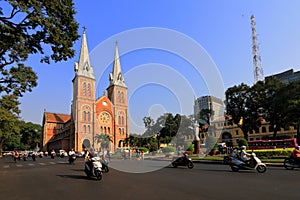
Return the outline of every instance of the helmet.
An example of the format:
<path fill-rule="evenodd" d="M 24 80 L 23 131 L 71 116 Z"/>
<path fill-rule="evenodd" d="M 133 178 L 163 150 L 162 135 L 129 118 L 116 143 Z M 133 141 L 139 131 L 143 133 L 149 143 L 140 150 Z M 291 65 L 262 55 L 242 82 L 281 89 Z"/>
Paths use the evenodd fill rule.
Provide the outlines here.
<path fill-rule="evenodd" d="M 295 148 L 299 150 L 299 146 L 295 146 Z"/>
<path fill-rule="evenodd" d="M 241 146 L 242 151 L 243 150 L 246 150 L 246 146 L 242 145 L 244 146 Z"/>

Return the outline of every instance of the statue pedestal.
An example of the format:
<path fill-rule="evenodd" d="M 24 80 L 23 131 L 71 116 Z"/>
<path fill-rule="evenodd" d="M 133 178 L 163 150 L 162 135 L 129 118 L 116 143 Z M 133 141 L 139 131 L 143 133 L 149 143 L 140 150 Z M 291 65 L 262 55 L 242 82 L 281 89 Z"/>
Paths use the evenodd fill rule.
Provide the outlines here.
<path fill-rule="evenodd" d="M 200 154 L 201 151 L 200 146 L 200 140 L 194 140 L 193 142 L 194 146 L 194 150 L 193 154 Z"/>

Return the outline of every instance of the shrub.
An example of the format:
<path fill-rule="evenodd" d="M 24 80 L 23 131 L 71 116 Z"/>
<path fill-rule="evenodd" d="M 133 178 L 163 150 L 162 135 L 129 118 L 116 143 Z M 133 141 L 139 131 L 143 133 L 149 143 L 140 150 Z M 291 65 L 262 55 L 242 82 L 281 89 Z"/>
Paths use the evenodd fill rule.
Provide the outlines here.
<path fill-rule="evenodd" d="M 245 147 L 248 148 L 248 143 L 246 139 L 243 138 L 239 140 L 238 145 L 239 147 L 243 146 L 247 146 Z"/>
<path fill-rule="evenodd" d="M 162 148 L 162 152 L 165 153 L 175 152 L 176 148 L 175 150 L 175 147 L 169 147 L 171 146 Z"/>
<path fill-rule="evenodd" d="M 266 158 L 270 159 L 275 158 L 285 158 L 291 155 L 291 154 L 293 150 L 294 149 L 266 149 L 262 150 L 253 150 L 253 151 L 256 155 L 257 157 L 262 158 Z M 247 150 L 247 152 L 252 152 L 252 150 Z"/>
<path fill-rule="evenodd" d="M 138 148 L 140 152 L 144 152 L 144 153 L 149 151 L 148 148 L 144 147 L 139 147 L 141 148 Z"/>
<path fill-rule="evenodd" d="M 188 144 L 188 149 L 187 147 L 186 151 L 194 152 L 194 146 L 191 142 Z"/>

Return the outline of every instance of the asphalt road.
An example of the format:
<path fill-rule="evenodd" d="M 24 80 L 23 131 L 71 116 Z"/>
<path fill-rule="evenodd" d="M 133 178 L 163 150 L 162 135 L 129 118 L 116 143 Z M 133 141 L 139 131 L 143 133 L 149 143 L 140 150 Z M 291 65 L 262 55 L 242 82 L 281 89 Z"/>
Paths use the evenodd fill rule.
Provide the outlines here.
<path fill-rule="evenodd" d="M 83 161 L 79 158 L 74 165 L 69 165 L 66 159 L 55 158 L 54 160 L 47 158 L 41 158 L 35 162 L 31 160 L 14 163 L 11 159 L 0 159 L 0 199 L 11 200 L 23 200 L 41 199 L 45 200 L 92 199 L 129 199 L 133 200 L 138 199 L 194 199 L 203 200 L 226 199 L 252 199 L 270 199 L 274 200 L 279 199 L 295 199 L 300 197 L 299 186 L 300 170 L 286 170 L 282 167 L 269 167 L 266 173 L 260 174 L 254 171 L 248 171 L 232 172 L 228 166 L 217 164 L 205 164 L 195 163 L 194 169 L 188 169 L 184 167 L 173 168 L 168 166 L 168 162 L 164 161 L 154 161 L 146 160 L 142 161 L 118 160 L 112 160 L 110 164 L 110 172 L 103 175 L 103 179 L 100 181 L 88 179 L 83 171 Z"/>

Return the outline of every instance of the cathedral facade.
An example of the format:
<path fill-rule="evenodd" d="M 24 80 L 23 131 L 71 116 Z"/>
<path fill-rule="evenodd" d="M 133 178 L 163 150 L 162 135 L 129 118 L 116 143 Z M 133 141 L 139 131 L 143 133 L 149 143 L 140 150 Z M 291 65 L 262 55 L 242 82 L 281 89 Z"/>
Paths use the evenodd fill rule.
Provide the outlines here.
<path fill-rule="evenodd" d="M 44 111 L 43 122 L 43 131 L 41 145 L 44 151 L 64 149 L 67 150 L 73 148 L 77 151 L 81 151 L 85 148 L 89 148 L 100 149 L 101 143 L 99 140 L 99 135 L 104 135 L 110 140 L 108 148 L 112 151 L 119 147 L 124 147 L 124 139 L 129 137 L 129 118 L 127 98 L 127 90 L 121 68 L 118 50 L 118 45 L 116 44 L 113 67 L 112 71 L 109 76 L 109 85 L 104 93 L 101 97 L 96 99 L 95 90 L 96 92 L 96 80 L 94 76 L 93 69 L 90 63 L 86 36 L 86 32 L 84 31 L 82 38 L 79 60 L 75 63 L 74 67 L 75 75 L 72 81 L 73 85 L 73 93 L 71 109 L 71 114 L 65 114 L 53 113 Z"/>

